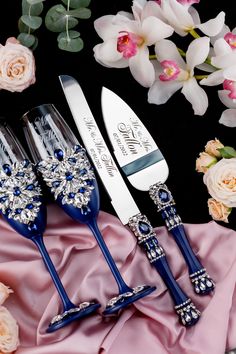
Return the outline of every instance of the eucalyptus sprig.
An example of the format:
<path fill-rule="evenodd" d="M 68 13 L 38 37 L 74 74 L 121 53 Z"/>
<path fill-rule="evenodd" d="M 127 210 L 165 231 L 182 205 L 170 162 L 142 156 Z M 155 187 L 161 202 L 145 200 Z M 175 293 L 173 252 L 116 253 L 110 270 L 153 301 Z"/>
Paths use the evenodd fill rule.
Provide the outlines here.
<path fill-rule="evenodd" d="M 73 29 L 79 24 L 78 19 L 88 19 L 91 15 L 91 11 L 88 7 L 91 0 L 60 0 L 63 3 L 52 6 L 47 12 L 45 18 L 45 25 L 48 30 L 58 33 L 57 39 L 59 48 L 66 51 L 73 52 L 78 52 L 83 49 L 84 43 L 79 32 Z M 22 0 L 22 15 L 19 21 L 19 29 L 21 33 L 19 34 L 18 38 L 22 44 L 32 49 L 36 48 L 38 42 L 37 37 L 32 33 L 42 25 L 42 19 L 39 15 L 43 12 L 43 0 Z"/>

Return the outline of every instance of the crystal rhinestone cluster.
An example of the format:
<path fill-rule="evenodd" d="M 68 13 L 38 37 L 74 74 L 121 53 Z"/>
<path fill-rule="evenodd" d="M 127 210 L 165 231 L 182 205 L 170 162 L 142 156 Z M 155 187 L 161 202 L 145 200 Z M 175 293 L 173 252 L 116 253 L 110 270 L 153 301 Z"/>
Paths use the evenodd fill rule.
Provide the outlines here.
<path fill-rule="evenodd" d="M 166 185 L 161 183 L 157 183 L 157 184 L 152 185 L 149 190 L 149 193 L 151 198 L 157 206 L 157 211 L 160 211 L 168 229 L 169 230 L 173 229 L 173 228 L 182 224 L 182 221 L 180 217 L 177 213 L 175 206 L 175 203 L 173 197 L 171 193 Z"/>
<path fill-rule="evenodd" d="M 108 301 L 107 306 L 107 307 L 111 307 L 119 303 L 122 303 L 125 299 L 130 297 L 136 294 L 137 294 L 142 291 L 146 288 L 148 287 L 146 286 L 140 285 L 136 287 L 131 289 L 133 291 L 126 292 L 119 295 L 115 297 L 114 297 Z"/>
<path fill-rule="evenodd" d="M 83 310 L 94 303 L 90 302 L 83 302 L 77 307 L 69 309 L 71 310 L 66 311 L 61 314 L 54 316 L 50 323 L 52 325 L 58 322 L 76 312 L 79 312 Z"/>
<path fill-rule="evenodd" d="M 78 208 L 81 208 L 87 205 L 90 200 L 91 193 L 94 188 L 93 181 L 95 178 L 94 173 L 86 155 L 85 151 L 86 150 L 79 145 L 77 145 L 73 148 L 64 150 L 59 149 L 55 150 L 54 155 L 45 160 L 41 161 L 38 165 L 38 169 L 41 173 L 44 180 L 54 195 L 55 200 L 60 200 L 62 204 L 70 204 Z"/>
<path fill-rule="evenodd" d="M 195 306 L 191 301 L 191 299 L 188 299 L 187 301 L 177 306 L 175 306 L 176 313 L 179 315 L 180 319 L 180 320 L 184 326 L 188 326 L 192 324 L 193 321 L 197 321 L 201 314 L 201 313 Z"/>
<path fill-rule="evenodd" d="M 129 220 L 129 226 L 137 238 L 140 245 L 144 250 L 150 262 L 151 263 L 158 260 L 161 257 L 165 256 L 164 249 L 160 246 L 156 237 L 156 234 L 146 216 L 141 214 L 137 214 Z"/>
<path fill-rule="evenodd" d="M 215 285 L 214 283 L 207 272 L 205 268 L 202 269 L 190 275 L 191 282 L 194 284 L 194 289 L 197 294 L 204 294 L 214 289 Z"/>
<path fill-rule="evenodd" d="M 38 183 L 36 175 L 33 169 L 33 165 L 26 159 L 24 161 L 15 163 L 11 166 L 7 164 L 4 164 L 0 173 L 0 208 L 3 214 L 6 214 L 6 216 L 22 223 L 27 224 L 35 220 L 38 214 L 40 205 L 42 204 L 41 199 L 41 189 Z"/>

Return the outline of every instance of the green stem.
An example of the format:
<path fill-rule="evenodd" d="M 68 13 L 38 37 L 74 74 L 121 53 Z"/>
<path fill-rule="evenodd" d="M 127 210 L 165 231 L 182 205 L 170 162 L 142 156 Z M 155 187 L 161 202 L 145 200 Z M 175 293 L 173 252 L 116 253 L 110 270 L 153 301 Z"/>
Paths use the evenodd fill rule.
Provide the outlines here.
<path fill-rule="evenodd" d="M 193 29 L 187 32 L 190 34 L 196 39 L 202 37 Z"/>
<path fill-rule="evenodd" d="M 29 7 L 29 11 L 28 14 L 30 18 L 31 16 L 31 9 L 32 5 L 30 3 Z M 29 35 L 31 30 L 29 26 L 28 28 L 28 33 Z"/>
<path fill-rule="evenodd" d="M 196 80 L 201 80 L 208 77 L 208 75 L 194 75 L 194 78 L 198 79 Z"/>
<path fill-rule="evenodd" d="M 68 43 L 70 41 L 69 30 L 69 15 L 66 15 L 66 31 L 67 39 Z M 67 10 L 69 13 L 70 7 L 70 0 L 68 0 L 67 6 Z"/>
<path fill-rule="evenodd" d="M 178 48 L 177 47 L 178 51 L 182 57 L 186 57 L 186 54 L 182 49 Z"/>
<path fill-rule="evenodd" d="M 155 55 L 149 55 L 149 59 L 152 60 L 158 59 L 156 58 L 158 57 L 154 54 Z"/>

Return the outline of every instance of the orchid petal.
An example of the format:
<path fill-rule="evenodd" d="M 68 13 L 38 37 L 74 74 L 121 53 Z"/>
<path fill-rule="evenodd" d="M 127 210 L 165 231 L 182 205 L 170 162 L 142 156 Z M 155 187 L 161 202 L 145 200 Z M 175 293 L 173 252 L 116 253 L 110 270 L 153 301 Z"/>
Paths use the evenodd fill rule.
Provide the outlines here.
<path fill-rule="evenodd" d="M 192 70 L 196 66 L 204 62 L 206 59 L 209 53 L 209 49 L 210 39 L 207 37 L 202 37 L 196 39 L 191 42 L 186 53 L 186 61 L 189 69 Z"/>
<path fill-rule="evenodd" d="M 222 68 L 224 69 L 229 67 L 235 65 L 236 61 L 236 52 L 233 52 L 233 51 L 229 54 L 228 54 L 220 56 L 212 57 L 211 62 L 215 67 Z"/>
<path fill-rule="evenodd" d="M 134 20 L 130 20 L 129 18 L 118 13 L 114 18 L 113 21 L 113 25 L 117 25 L 119 29 L 119 33 L 121 31 L 126 31 L 136 33 L 138 33 L 140 26 L 139 22 Z"/>
<path fill-rule="evenodd" d="M 174 31 L 172 27 L 167 24 L 163 22 L 159 19 L 153 16 L 151 16 L 143 20 L 142 26 L 143 34 L 145 37 L 145 43 L 148 45 L 152 45 L 161 40 L 172 35 Z"/>
<path fill-rule="evenodd" d="M 166 0 L 162 3 L 168 2 L 170 5 L 178 20 L 179 27 L 183 29 L 190 29 L 194 27 L 194 23 L 192 17 L 189 12 L 187 7 L 184 6 L 177 1 L 175 0 Z"/>
<path fill-rule="evenodd" d="M 130 20 L 134 20 L 134 18 L 133 14 L 125 11 L 120 11 L 116 14 L 123 16 L 121 17 L 125 17 L 129 19 Z"/>
<path fill-rule="evenodd" d="M 219 123 L 224 125 L 228 127 L 232 127 L 235 128 L 236 126 L 236 109 L 226 109 L 222 114 L 220 118 Z"/>
<path fill-rule="evenodd" d="M 111 39 L 103 43 L 97 45 L 93 48 L 94 52 L 94 56 L 97 61 L 101 64 L 110 67 L 123 68 L 128 66 L 128 60 L 124 59 L 122 55 L 122 53 L 117 52 L 117 42 L 115 39 Z"/>
<path fill-rule="evenodd" d="M 192 6 L 191 5 L 188 9 L 189 12 L 192 17 L 192 18 L 194 22 L 195 26 L 201 23 L 200 17 L 198 11 Z"/>
<path fill-rule="evenodd" d="M 138 51 L 137 54 L 129 59 L 129 64 L 130 70 L 132 74 L 136 81 L 138 81 L 142 86 L 146 87 L 150 87 L 153 83 L 155 79 L 155 72 L 154 67 L 150 60 L 149 59 L 149 52 L 147 47 L 144 47 Z"/>
<path fill-rule="evenodd" d="M 120 30 L 120 28 L 118 25 L 114 25 L 113 23 L 113 19 L 116 17 L 113 15 L 107 15 L 99 18 L 94 21 L 94 27 L 96 31 L 100 38 L 104 40 L 104 41 L 117 35 Z"/>
<path fill-rule="evenodd" d="M 221 31 L 215 36 L 212 36 L 211 39 L 211 43 L 214 45 L 216 41 L 217 40 L 221 38 L 222 39 L 225 35 L 226 34 L 229 32 L 230 32 L 230 28 L 225 24 L 224 24 Z"/>
<path fill-rule="evenodd" d="M 166 19 L 163 14 L 161 7 L 154 1 L 148 1 L 145 6 L 142 12 L 142 15 L 141 20 L 143 20 L 148 17 L 150 16 L 154 16 L 154 17 L 158 18 L 164 22 L 166 22 Z"/>
<path fill-rule="evenodd" d="M 224 24 L 225 18 L 225 14 L 222 10 L 216 17 L 216 18 L 210 20 L 204 23 L 197 25 L 196 28 L 199 28 L 202 32 L 208 36 L 216 36 L 222 29 Z"/>
<path fill-rule="evenodd" d="M 208 75 L 208 77 L 201 80 L 200 83 L 202 85 L 211 86 L 215 86 L 220 84 L 224 82 L 223 70 L 218 70 Z"/>
<path fill-rule="evenodd" d="M 178 18 L 178 16 L 172 8 L 169 0 L 166 0 L 161 2 L 161 8 L 163 12 L 163 14 L 166 18 L 168 22 L 175 30 L 175 32 L 182 36 L 186 36 L 187 34 L 186 28 L 192 28 L 194 25 L 191 15 L 188 12 L 187 8 L 186 8 L 175 1 L 181 8 L 183 10 L 187 17 L 187 19 L 184 19 L 181 23 L 181 20 L 183 16 L 181 14 L 181 18 Z"/>
<path fill-rule="evenodd" d="M 225 90 L 219 90 L 218 93 L 219 98 L 222 103 L 228 108 L 236 109 L 236 100 L 232 99 L 228 96 L 230 92 L 231 91 Z"/>
<path fill-rule="evenodd" d="M 229 80 L 236 81 L 236 62 L 235 60 L 235 65 L 232 66 L 225 69 L 224 70 L 224 78 Z"/>
<path fill-rule="evenodd" d="M 163 82 L 159 80 L 156 80 L 149 90 L 148 95 L 148 102 L 150 103 L 157 104 L 157 105 L 166 103 L 173 94 L 177 91 L 183 86 L 182 82 L 174 80 L 174 81 Z"/>
<path fill-rule="evenodd" d="M 232 50 L 228 43 L 226 42 L 224 38 L 220 38 L 215 41 L 214 48 L 215 56 L 221 56 L 226 55 L 232 53 Z"/>
<path fill-rule="evenodd" d="M 232 31 L 233 34 L 236 34 L 236 26 Z M 229 31 L 230 33 L 230 30 Z"/>
<path fill-rule="evenodd" d="M 181 91 L 184 95 L 185 97 L 192 105 L 193 110 L 195 115 L 204 115 L 207 109 L 208 105 L 208 99 L 207 95 L 203 89 L 199 86 L 195 78 L 192 78 L 184 82 L 183 87 Z"/>
<path fill-rule="evenodd" d="M 155 51 L 159 62 L 161 62 L 164 60 L 172 60 L 176 62 L 179 66 L 180 68 L 184 69 L 186 68 L 186 64 L 185 62 L 179 53 L 177 48 L 175 44 L 172 41 L 164 39 L 155 44 Z"/>
<path fill-rule="evenodd" d="M 204 71 L 208 73 L 212 73 L 216 71 L 219 71 L 211 65 L 206 63 L 202 63 L 202 64 L 196 66 L 197 69 Z"/>

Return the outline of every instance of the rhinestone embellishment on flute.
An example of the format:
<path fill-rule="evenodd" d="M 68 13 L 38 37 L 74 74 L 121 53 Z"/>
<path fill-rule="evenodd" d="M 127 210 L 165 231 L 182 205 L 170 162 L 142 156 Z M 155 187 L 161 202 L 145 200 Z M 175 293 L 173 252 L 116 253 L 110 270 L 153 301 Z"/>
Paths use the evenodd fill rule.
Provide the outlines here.
<path fill-rule="evenodd" d="M 38 214 L 40 205 L 42 204 L 41 199 L 41 189 L 36 178 L 35 172 L 33 170 L 33 166 L 27 159 L 23 161 L 15 163 L 11 166 L 7 164 L 3 165 L 0 174 L 0 209 L 9 219 L 13 219 L 24 224 L 34 221 Z"/>
<path fill-rule="evenodd" d="M 95 179 L 93 170 L 85 154 L 85 150 L 81 146 L 77 145 L 72 149 L 66 149 L 66 151 L 59 149 L 55 150 L 54 155 L 45 160 L 41 161 L 38 165 L 38 169 L 41 173 L 44 180 L 54 195 L 55 200 L 60 199 L 62 204 L 72 204 L 74 207 L 81 208 L 87 205 L 90 200 L 91 193 L 94 188 L 93 181 Z"/>

